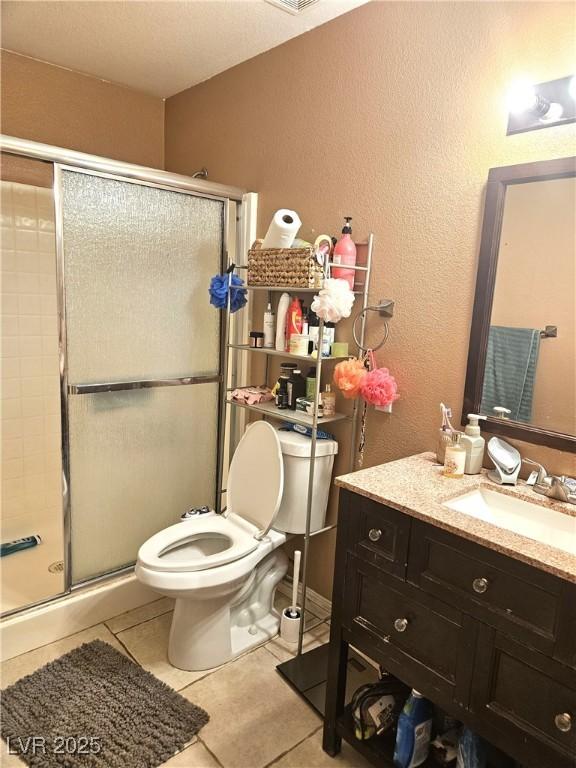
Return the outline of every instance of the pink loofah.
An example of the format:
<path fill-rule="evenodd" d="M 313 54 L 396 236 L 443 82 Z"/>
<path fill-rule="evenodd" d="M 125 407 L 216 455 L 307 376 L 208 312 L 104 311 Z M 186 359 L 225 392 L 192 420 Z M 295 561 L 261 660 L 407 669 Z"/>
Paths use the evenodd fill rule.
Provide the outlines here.
<path fill-rule="evenodd" d="M 358 396 L 361 384 L 368 373 L 362 361 L 355 358 L 338 363 L 335 368 L 333 378 L 336 385 L 346 399 L 353 399 Z"/>
<path fill-rule="evenodd" d="M 399 398 L 396 381 L 387 368 L 377 368 L 366 373 L 360 383 L 359 391 L 361 395 L 367 403 L 377 406 L 385 406 L 390 404 Z"/>

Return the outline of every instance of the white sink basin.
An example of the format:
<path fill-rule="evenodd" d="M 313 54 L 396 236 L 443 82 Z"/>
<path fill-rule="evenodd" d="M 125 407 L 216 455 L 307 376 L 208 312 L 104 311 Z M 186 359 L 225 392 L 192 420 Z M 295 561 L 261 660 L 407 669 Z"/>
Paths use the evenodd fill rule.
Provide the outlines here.
<path fill-rule="evenodd" d="M 502 493 L 482 487 L 444 503 L 445 507 L 458 511 L 501 528 L 506 529 L 560 550 L 576 555 L 576 517 Z"/>

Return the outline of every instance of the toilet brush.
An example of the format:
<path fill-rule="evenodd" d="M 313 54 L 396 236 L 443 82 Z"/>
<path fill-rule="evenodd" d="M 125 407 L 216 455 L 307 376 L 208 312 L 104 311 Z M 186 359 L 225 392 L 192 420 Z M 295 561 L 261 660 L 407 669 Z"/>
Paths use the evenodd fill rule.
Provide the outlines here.
<path fill-rule="evenodd" d="M 301 618 L 301 610 L 297 604 L 299 576 L 301 553 L 298 549 L 294 553 L 294 563 L 292 593 L 292 600 L 290 606 L 285 609 L 282 613 L 280 631 L 281 636 L 286 642 L 295 643 L 298 641 L 299 630 Z"/>

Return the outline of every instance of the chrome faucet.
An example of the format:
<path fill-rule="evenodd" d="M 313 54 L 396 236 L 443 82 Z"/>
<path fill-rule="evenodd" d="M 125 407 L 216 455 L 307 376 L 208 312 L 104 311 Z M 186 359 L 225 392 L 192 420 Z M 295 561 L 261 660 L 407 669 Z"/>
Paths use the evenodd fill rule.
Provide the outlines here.
<path fill-rule="evenodd" d="M 569 503 L 576 504 L 576 479 L 564 476 L 549 475 L 542 465 L 529 459 L 523 461 L 537 466 L 538 470 L 531 473 L 526 483 L 531 486 L 535 492 L 550 498 Z"/>
<path fill-rule="evenodd" d="M 499 484 L 516 484 L 522 463 L 527 463 L 538 467 L 528 478 L 527 483 L 537 493 L 546 497 L 569 503 L 576 504 L 576 479 L 564 476 L 550 475 L 542 464 L 527 458 L 523 459 L 517 449 L 499 438 L 493 437 L 488 443 L 488 454 L 495 466 L 495 470 L 491 470 L 488 474 L 489 479 Z"/>

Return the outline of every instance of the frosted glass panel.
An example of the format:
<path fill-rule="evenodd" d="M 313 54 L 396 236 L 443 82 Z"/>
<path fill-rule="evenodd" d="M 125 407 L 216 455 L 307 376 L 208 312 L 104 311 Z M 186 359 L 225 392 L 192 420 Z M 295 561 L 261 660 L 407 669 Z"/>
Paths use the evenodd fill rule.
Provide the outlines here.
<path fill-rule="evenodd" d="M 70 384 L 165 378 L 212 374 L 218 371 L 219 315 L 208 303 L 209 278 L 220 270 L 224 204 L 216 201 L 132 183 L 67 171 L 62 171 L 63 221 L 68 349 L 68 379 Z"/>
<path fill-rule="evenodd" d="M 188 506 L 214 505 L 217 445 L 217 418 L 218 384 L 202 384 L 76 396 L 69 398 L 72 525 L 72 570 L 74 583 L 104 573 L 135 561 L 139 547 L 150 535 L 177 521 Z"/>

